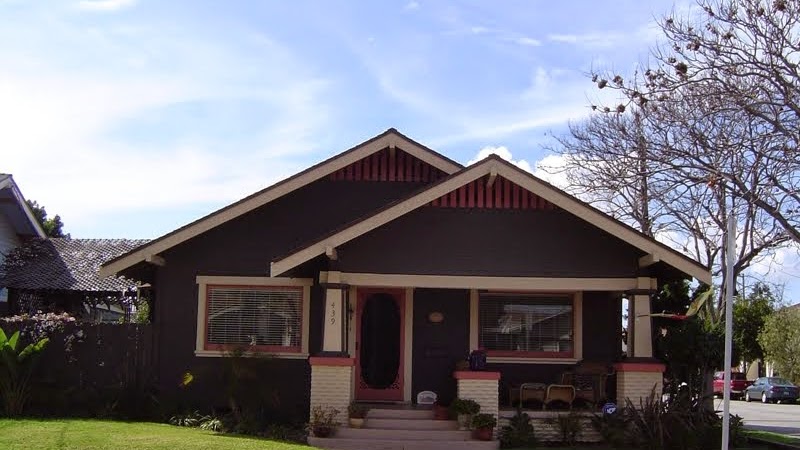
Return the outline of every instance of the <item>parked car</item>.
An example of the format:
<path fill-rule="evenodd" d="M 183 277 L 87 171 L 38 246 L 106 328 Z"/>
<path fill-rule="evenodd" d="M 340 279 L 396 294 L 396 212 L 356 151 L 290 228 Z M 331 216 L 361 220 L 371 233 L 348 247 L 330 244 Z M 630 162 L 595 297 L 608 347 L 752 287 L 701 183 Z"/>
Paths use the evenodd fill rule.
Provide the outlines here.
<path fill-rule="evenodd" d="M 800 388 L 789 381 L 785 379 L 777 377 L 762 377 L 755 380 L 753 384 L 747 387 L 745 391 L 745 401 L 760 398 L 763 403 L 774 402 L 796 402 L 800 396 Z"/>
<path fill-rule="evenodd" d="M 731 398 L 743 398 L 745 389 L 752 383 L 746 379 L 746 374 L 738 372 L 731 372 Z M 713 388 L 713 392 L 715 396 L 722 396 L 724 389 L 724 372 L 720 371 L 714 373 Z"/>

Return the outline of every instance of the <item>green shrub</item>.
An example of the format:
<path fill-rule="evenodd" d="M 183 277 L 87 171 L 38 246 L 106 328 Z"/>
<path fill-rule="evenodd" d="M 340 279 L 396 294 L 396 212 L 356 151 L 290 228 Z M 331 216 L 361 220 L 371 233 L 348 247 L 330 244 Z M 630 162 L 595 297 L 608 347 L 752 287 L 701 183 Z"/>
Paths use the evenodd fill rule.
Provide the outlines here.
<path fill-rule="evenodd" d="M 453 414 L 458 415 L 473 415 L 479 413 L 480 409 L 480 405 L 475 401 L 471 399 L 463 399 L 457 398 L 451 403 L 450 408 Z"/>
<path fill-rule="evenodd" d="M 610 414 L 594 415 L 591 419 L 591 423 L 600 436 L 602 440 L 614 448 L 618 448 L 626 445 L 626 437 L 629 421 L 626 413 L 622 409 Z"/>
<path fill-rule="evenodd" d="M 39 339 L 18 350 L 20 342 L 20 331 L 13 332 L 10 339 L 0 327 L 0 393 L 2 397 L 2 403 L 5 414 L 11 417 L 15 417 L 21 415 L 30 396 L 30 381 L 34 365 L 38 357 L 49 342 L 48 338 Z"/>
<path fill-rule="evenodd" d="M 537 442 L 534 432 L 534 427 L 528 414 L 522 412 L 521 408 L 518 408 L 516 414 L 510 419 L 509 424 L 503 427 L 500 431 L 499 436 L 501 448 L 522 448 L 537 447 Z"/>
<path fill-rule="evenodd" d="M 686 449 L 693 450 L 701 450 L 720 447 L 721 441 L 722 420 L 715 412 L 704 407 L 702 401 L 692 401 L 688 396 L 678 396 L 670 403 L 665 403 L 653 393 L 637 406 L 627 399 L 625 406 L 613 414 L 593 417 L 592 423 L 606 443 L 616 448 L 625 446 L 658 450 Z M 730 439 L 731 445 L 741 444 L 743 439 L 741 418 L 734 416 L 731 421 Z"/>
<path fill-rule="evenodd" d="M 497 419 L 493 415 L 484 413 L 481 413 L 472 415 L 471 424 L 472 429 L 479 429 L 492 428 L 496 427 L 497 423 Z"/>
<path fill-rule="evenodd" d="M 581 417 L 582 416 L 572 411 L 567 414 L 559 414 L 553 419 L 548 419 L 548 422 L 555 424 L 558 428 L 562 438 L 562 442 L 570 446 L 574 446 L 582 430 Z"/>

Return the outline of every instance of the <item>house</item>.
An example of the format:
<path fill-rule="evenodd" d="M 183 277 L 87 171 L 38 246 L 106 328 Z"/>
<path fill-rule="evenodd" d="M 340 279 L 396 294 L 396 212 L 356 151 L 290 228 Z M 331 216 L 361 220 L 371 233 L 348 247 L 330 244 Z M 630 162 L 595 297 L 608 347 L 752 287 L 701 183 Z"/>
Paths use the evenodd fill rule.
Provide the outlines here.
<path fill-rule="evenodd" d="M 43 238 L 45 234 L 26 202 L 14 180 L 11 174 L 0 174 L 0 267 L 2 266 L 7 254 L 27 239 L 31 237 Z M 7 309 L 8 290 L 0 283 L 0 315 Z"/>
<path fill-rule="evenodd" d="M 323 162 L 105 263 L 100 275 L 122 275 L 154 286 L 154 326 L 159 340 L 158 373 L 163 389 L 177 389 L 181 375 L 189 369 L 211 375 L 220 372 L 226 349 L 245 345 L 250 352 L 270 354 L 281 368 L 264 376 L 279 380 L 281 395 L 307 407 L 322 404 L 344 409 L 350 401 L 414 402 L 421 391 L 434 391 L 445 401 L 457 396 L 477 399 L 485 412 L 495 413 L 508 400 L 510 387 L 529 381 L 556 383 L 562 373 L 585 361 L 616 366 L 616 396 L 634 398 L 648 395 L 654 385 L 660 385 L 664 366 L 652 359 L 650 296 L 660 282 L 691 277 L 710 284 L 709 269 L 494 155 L 466 167 L 391 129 Z M 488 371 L 455 371 L 456 363 L 478 348 L 488 351 Z M 621 360 L 620 321 L 623 295 L 631 301 L 628 356 Z M 208 401 L 221 391 L 215 380 L 199 391 Z"/>
<path fill-rule="evenodd" d="M 144 244 L 148 240 L 115 239 L 30 238 L 9 253 L 9 260 L 0 276 L 0 286 L 5 286 L 9 290 L 8 314 L 34 313 L 38 311 L 51 312 L 66 312 L 77 318 L 99 322 L 115 322 L 133 312 L 141 289 L 136 281 L 118 277 L 98 277 L 98 271 L 102 263 Z"/>

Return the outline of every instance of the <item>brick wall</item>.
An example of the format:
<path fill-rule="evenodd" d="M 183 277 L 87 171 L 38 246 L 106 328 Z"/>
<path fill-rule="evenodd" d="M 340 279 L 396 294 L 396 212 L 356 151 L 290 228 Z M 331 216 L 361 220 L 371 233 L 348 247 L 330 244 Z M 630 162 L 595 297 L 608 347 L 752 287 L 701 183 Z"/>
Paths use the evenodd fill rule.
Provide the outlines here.
<path fill-rule="evenodd" d="M 626 398 L 631 400 L 634 406 L 638 407 L 643 400 L 649 397 L 655 388 L 656 398 L 660 398 L 662 391 L 663 376 L 661 372 L 649 372 L 626 371 L 617 373 L 617 404 L 624 407 Z"/>
<path fill-rule="evenodd" d="M 499 408 L 499 379 L 466 379 L 462 378 L 457 380 L 457 394 L 458 398 L 475 400 L 481 407 L 480 412 L 497 416 Z"/>
<path fill-rule="evenodd" d="M 340 423 L 347 422 L 347 410 L 352 398 L 352 386 L 353 366 L 320 365 L 312 363 L 311 378 L 311 391 L 310 406 L 312 411 L 315 406 L 332 407 L 339 411 L 337 418 Z"/>

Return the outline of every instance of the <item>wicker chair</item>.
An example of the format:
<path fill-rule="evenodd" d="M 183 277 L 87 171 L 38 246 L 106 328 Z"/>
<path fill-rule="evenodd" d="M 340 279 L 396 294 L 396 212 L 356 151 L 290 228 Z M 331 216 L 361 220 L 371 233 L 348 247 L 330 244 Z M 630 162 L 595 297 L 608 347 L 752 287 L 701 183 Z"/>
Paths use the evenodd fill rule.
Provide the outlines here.
<path fill-rule="evenodd" d="M 612 368 L 608 365 L 604 363 L 583 363 L 575 367 L 574 371 L 569 371 L 562 374 L 561 384 L 567 385 L 571 385 L 575 387 L 575 398 L 581 400 L 594 407 L 603 401 L 607 399 L 606 384 L 608 377 L 614 373 Z"/>

